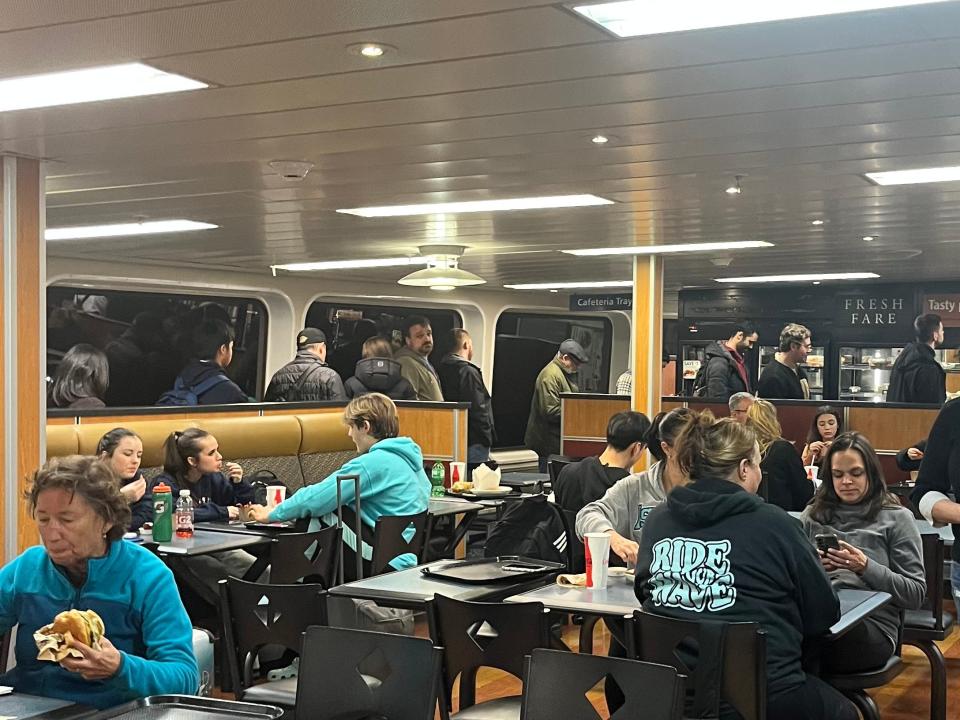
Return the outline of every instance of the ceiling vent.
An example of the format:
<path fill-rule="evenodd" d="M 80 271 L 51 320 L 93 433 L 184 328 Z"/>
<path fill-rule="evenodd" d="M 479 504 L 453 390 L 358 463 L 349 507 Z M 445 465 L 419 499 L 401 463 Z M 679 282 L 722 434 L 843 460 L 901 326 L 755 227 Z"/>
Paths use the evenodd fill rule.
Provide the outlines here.
<path fill-rule="evenodd" d="M 281 179 L 288 182 L 297 182 L 303 180 L 314 166 L 314 163 L 307 161 L 277 160 L 269 162 L 270 167 L 278 174 Z"/>

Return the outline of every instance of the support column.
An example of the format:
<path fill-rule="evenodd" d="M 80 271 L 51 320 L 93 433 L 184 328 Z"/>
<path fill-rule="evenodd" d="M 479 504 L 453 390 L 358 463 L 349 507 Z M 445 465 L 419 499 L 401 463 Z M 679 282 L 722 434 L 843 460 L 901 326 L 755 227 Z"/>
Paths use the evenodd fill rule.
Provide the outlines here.
<path fill-rule="evenodd" d="M 662 392 L 661 382 L 662 333 L 663 281 L 663 259 L 660 255 L 635 256 L 633 270 L 632 342 L 632 362 L 633 372 L 632 409 L 644 413 L 651 419 L 659 412 Z"/>
<path fill-rule="evenodd" d="M 45 245 L 43 239 L 45 224 L 44 179 L 40 161 L 4 155 L 0 160 L 0 370 L 0 467 L 3 473 L 3 491 L 0 495 L 0 516 L 3 520 L 3 562 L 9 561 L 25 548 L 37 542 L 36 528 L 21 497 L 28 484 L 28 476 L 40 465 L 45 453 Z"/>

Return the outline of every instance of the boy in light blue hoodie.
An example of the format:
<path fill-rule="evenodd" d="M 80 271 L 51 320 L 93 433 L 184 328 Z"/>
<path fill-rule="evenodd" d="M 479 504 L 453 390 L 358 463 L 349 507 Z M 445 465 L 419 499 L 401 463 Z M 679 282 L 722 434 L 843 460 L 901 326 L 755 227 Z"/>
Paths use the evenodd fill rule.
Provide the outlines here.
<path fill-rule="evenodd" d="M 362 522 L 372 530 L 380 516 L 413 515 L 427 510 L 431 486 L 424 470 L 421 450 L 413 440 L 407 437 L 398 437 L 399 423 L 395 404 L 386 395 L 371 393 L 353 399 L 344 410 L 344 419 L 348 433 L 360 454 L 323 480 L 302 489 L 269 512 L 264 507 L 254 506 L 250 511 L 251 518 L 260 521 L 281 521 L 306 517 L 319 518 L 329 525 L 335 524 L 337 505 L 336 477 L 346 475 L 360 476 L 361 514 Z M 344 504 L 355 508 L 355 483 L 348 481 L 341 484 L 341 499 Z M 390 565 L 397 570 L 415 566 L 418 559 L 411 553 L 405 553 L 390 561 Z M 349 547 L 356 550 L 356 539 L 352 528 L 343 527 L 343 538 Z M 365 560 L 372 559 L 372 548 L 363 542 L 362 555 Z M 403 534 L 409 542 L 414 532 L 411 527 Z"/>

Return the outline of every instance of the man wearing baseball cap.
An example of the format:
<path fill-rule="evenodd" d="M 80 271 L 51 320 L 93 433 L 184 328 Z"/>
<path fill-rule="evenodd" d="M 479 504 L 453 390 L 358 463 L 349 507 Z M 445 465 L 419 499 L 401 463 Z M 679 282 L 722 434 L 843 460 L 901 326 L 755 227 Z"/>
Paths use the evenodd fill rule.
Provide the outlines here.
<path fill-rule="evenodd" d="M 525 445 L 539 455 L 539 470 L 543 473 L 547 472 L 547 460 L 550 454 L 560 454 L 561 393 L 578 392 L 578 386 L 572 381 L 581 366 L 589 361 L 589 356 L 578 342 L 572 339 L 566 339 L 560 345 L 556 357 L 542 369 L 537 377 L 525 434 Z"/>
<path fill-rule="evenodd" d="M 324 332 L 315 328 L 305 328 L 297 334 L 297 352 L 295 358 L 279 369 L 272 378 L 264 397 L 265 402 L 321 401 L 328 400 L 347 401 L 343 383 L 339 375 L 326 364 L 327 346 Z"/>

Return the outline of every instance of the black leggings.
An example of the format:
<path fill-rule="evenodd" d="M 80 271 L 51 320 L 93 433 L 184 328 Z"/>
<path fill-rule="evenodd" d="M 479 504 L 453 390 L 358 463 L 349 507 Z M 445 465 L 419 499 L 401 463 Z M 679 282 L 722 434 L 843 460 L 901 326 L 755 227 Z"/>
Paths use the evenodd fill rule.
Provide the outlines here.
<path fill-rule="evenodd" d="M 835 689 L 816 677 L 807 674 L 804 684 L 795 689 L 768 698 L 767 709 L 767 717 L 774 720 L 859 720 L 859 714 L 854 704 Z"/>
<path fill-rule="evenodd" d="M 864 672 L 882 667 L 894 652 L 893 643 L 876 624 L 867 619 L 856 626 L 834 642 L 825 644 L 821 647 L 820 664 L 822 674 L 844 674 Z"/>

